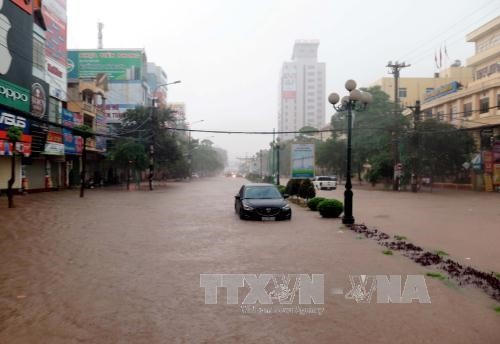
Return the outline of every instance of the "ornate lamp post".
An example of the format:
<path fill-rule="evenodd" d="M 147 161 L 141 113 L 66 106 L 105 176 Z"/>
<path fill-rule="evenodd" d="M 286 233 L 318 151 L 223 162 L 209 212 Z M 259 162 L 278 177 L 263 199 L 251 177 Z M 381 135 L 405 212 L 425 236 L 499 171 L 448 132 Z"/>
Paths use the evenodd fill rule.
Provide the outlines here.
<path fill-rule="evenodd" d="M 328 100 L 333 106 L 336 111 L 347 111 L 347 164 L 346 179 L 344 197 L 344 214 L 342 220 L 342 224 L 351 225 L 355 222 L 352 209 L 353 205 L 353 196 L 351 178 L 351 152 L 352 148 L 351 144 L 352 128 L 352 111 L 357 111 L 365 109 L 368 104 L 372 102 L 372 96 L 370 93 L 361 91 L 356 88 L 356 82 L 353 80 L 349 80 L 345 82 L 345 87 L 349 93 L 349 95 L 342 98 L 340 105 L 335 105 L 340 101 L 340 96 L 336 93 L 331 93 L 328 98 Z"/>

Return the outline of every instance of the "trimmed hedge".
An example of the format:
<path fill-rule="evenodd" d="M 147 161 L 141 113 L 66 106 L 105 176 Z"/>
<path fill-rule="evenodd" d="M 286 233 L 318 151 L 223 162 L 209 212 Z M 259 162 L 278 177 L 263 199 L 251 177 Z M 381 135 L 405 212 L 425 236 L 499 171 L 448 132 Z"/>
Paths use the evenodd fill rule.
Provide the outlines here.
<path fill-rule="evenodd" d="M 282 196 L 283 195 L 286 193 L 286 187 L 282 185 L 278 185 L 277 187 L 278 189 Z"/>
<path fill-rule="evenodd" d="M 299 189 L 302 179 L 289 179 L 289 180 L 286 186 L 286 193 L 290 195 L 291 196 L 295 196 L 299 195 Z"/>
<path fill-rule="evenodd" d="M 307 200 L 310 199 L 314 198 L 316 195 L 316 191 L 314 186 L 310 179 L 303 179 L 301 183 L 300 182 L 299 193 L 299 197 L 300 197 Z"/>
<path fill-rule="evenodd" d="M 308 206 L 310 210 L 315 211 L 319 210 L 317 208 L 317 207 L 319 204 L 321 202 L 325 200 L 325 198 L 321 197 L 314 197 L 307 202 L 307 206 Z"/>
<path fill-rule="evenodd" d="M 321 216 L 325 218 L 336 218 L 340 216 L 342 214 L 343 210 L 343 204 L 342 202 L 335 199 L 327 199 L 322 201 L 318 204 L 317 208 Z"/>

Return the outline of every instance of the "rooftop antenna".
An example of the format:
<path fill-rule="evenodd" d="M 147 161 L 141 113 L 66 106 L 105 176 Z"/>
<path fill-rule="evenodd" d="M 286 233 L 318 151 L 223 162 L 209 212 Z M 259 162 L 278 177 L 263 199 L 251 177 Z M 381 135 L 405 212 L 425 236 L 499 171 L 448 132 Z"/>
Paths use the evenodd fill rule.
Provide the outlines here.
<path fill-rule="evenodd" d="M 103 49 L 103 33 L 102 33 L 104 26 L 104 24 L 100 22 L 98 22 L 98 49 Z"/>

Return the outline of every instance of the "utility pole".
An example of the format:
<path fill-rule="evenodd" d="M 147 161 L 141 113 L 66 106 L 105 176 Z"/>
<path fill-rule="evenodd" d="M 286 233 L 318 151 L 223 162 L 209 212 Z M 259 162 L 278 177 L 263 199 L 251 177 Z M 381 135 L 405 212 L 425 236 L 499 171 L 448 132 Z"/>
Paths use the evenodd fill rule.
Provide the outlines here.
<path fill-rule="evenodd" d="M 151 143 L 149 151 L 150 164 L 149 167 L 149 173 L 148 177 L 149 189 L 151 191 L 153 190 L 153 186 L 154 166 L 154 159 L 155 141 L 156 117 L 155 105 L 155 101 L 154 94 L 152 99 L 151 116 Z"/>
<path fill-rule="evenodd" d="M 260 163 L 260 175 L 262 181 L 263 178 L 263 151 L 261 150 L 259 151 Z"/>
<path fill-rule="evenodd" d="M 394 168 L 393 189 L 395 191 L 399 191 L 400 187 L 401 171 L 396 171 L 396 166 L 400 166 L 399 155 L 399 130 L 398 115 L 401 109 L 399 102 L 399 86 L 400 70 L 404 68 L 410 67 L 410 64 L 403 63 L 389 61 L 386 67 L 390 69 L 389 73 L 394 75 L 394 107 L 395 105 L 394 114 L 394 127 L 392 132 L 393 140 L 393 164 Z"/>
<path fill-rule="evenodd" d="M 280 139 L 278 136 L 277 141 L 276 147 L 277 149 L 277 170 L 276 185 L 280 186 L 280 147 Z"/>
<path fill-rule="evenodd" d="M 98 49 L 103 49 L 103 32 L 104 24 L 100 22 L 98 24 Z"/>
<path fill-rule="evenodd" d="M 418 171 L 419 153 L 418 155 L 419 149 L 419 142 L 418 123 L 420 120 L 421 109 L 421 105 L 420 100 L 416 100 L 415 106 L 409 106 L 413 113 L 414 140 L 413 144 L 414 146 L 414 150 L 415 154 L 413 158 L 412 168 L 411 181 L 411 191 L 416 193 L 418 190 Z"/>
<path fill-rule="evenodd" d="M 275 128 L 273 128 L 273 140 L 271 145 L 272 149 L 272 160 L 271 175 L 274 183 L 275 181 L 275 145 Z"/>

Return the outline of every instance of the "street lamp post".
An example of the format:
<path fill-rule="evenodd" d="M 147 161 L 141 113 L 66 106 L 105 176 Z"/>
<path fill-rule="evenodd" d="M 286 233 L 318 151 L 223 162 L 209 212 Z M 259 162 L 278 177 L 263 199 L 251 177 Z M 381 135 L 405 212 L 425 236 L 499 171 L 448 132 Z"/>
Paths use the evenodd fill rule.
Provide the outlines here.
<path fill-rule="evenodd" d="M 149 190 L 152 191 L 153 189 L 154 165 L 155 143 L 155 126 L 157 121 L 156 118 L 156 104 L 155 99 L 156 101 L 155 95 L 157 91 L 160 87 L 168 86 L 169 85 L 181 83 L 180 79 L 175 81 L 168 83 L 161 84 L 156 86 L 153 92 L 151 99 L 151 143 L 149 151 L 149 155 L 150 159 L 148 180 L 149 186 Z"/>
<path fill-rule="evenodd" d="M 276 141 L 277 163 L 277 168 L 276 185 L 280 186 L 280 138 L 278 137 Z"/>
<path fill-rule="evenodd" d="M 349 80 L 345 82 L 345 87 L 349 93 L 349 95 L 342 98 L 340 105 L 336 105 L 340 99 L 339 95 L 336 93 L 331 93 L 328 98 L 328 100 L 333 106 L 336 111 L 347 111 L 347 164 L 346 179 L 344 197 L 344 214 L 342 219 L 342 223 L 348 225 L 353 225 L 355 221 L 353 214 L 353 196 L 351 178 L 351 174 L 352 126 L 353 126 L 352 119 L 352 111 L 356 111 L 363 110 L 372 100 L 372 96 L 370 93 L 361 91 L 356 88 L 356 82 L 353 80 Z"/>

